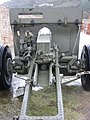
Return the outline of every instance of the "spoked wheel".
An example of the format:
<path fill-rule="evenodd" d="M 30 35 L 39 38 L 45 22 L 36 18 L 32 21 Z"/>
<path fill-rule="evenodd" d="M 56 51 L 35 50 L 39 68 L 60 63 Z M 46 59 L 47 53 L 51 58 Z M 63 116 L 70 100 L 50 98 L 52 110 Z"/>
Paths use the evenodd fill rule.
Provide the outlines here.
<path fill-rule="evenodd" d="M 85 71 L 89 71 L 90 69 L 90 46 L 88 46 L 84 45 L 81 56 L 81 60 L 82 62 L 81 66 L 84 70 Z M 90 91 L 90 74 L 83 74 L 85 75 L 81 75 L 81 81 L 83 89 L 87 91 Z"/>
<path fill-rule="evenodd" d="M 1 65 L 1 69 L 0 82 L 0 89 L 4 89 L 2 90 L 7 89 L 11 86 L 12 76 L 12 57 L 11 52 L 8 46 L 4 47 L 2 46 L 0 49 L 0 54 L 2 58 L 1 60 L 2 60 L 0 64 L 3 64 Z"/>

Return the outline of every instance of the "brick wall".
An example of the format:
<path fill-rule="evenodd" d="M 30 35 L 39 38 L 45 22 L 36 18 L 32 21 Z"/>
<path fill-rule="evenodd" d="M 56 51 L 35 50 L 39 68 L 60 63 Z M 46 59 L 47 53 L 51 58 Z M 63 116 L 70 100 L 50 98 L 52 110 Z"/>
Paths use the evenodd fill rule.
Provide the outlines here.
<path fill-rule="evenodd" d="M 0 9 L 0 43 L 5 44 L 11 45 L 13 40 L 12 31 L 11 30 L 9 18 L 9 10 L 5 7 L 1 6 Z"/>

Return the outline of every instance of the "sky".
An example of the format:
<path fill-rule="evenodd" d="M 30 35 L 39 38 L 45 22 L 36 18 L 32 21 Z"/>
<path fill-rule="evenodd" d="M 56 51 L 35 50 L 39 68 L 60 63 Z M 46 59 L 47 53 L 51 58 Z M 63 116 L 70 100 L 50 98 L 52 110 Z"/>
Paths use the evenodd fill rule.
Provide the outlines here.
<path fill-rule="evenodd" d="M 0 4 L 4 4 L 2 3 L 6 2 L 11 0 L 0 0 Z"/>

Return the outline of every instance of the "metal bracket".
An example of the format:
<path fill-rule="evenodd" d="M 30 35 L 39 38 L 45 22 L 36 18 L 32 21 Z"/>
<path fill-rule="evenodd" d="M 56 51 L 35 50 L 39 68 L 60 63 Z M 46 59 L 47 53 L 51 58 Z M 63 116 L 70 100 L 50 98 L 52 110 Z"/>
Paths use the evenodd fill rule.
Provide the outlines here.
<path fill-rule="evenodd" d="M 80 78 L 80 76 L 76 76 L 73 78 L 69 78 L 69 80 L 61 83 L 63 84 L 61 85 L 65 85 L 70 83 Z M 63 81 L 63 80 L 62 79 L 62 81 Z"/>
<path fill-rule="evenodd" d="M 81 75 L 90 74 L 90 71 L 84 71 L 82 72 L 78 73 L 75 75 L 81 77 Z"/>

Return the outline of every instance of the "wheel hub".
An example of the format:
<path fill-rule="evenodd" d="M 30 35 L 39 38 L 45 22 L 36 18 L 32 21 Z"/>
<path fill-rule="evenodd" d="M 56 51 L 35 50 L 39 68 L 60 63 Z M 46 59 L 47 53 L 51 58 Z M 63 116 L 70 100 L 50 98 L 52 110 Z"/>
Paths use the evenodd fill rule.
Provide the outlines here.
<path fill-rule="evenodd" d="M 12 59 L 10 58 L 8 58 L 6 64 L 6 71 L 9 76 L 12 72 Z"/>

